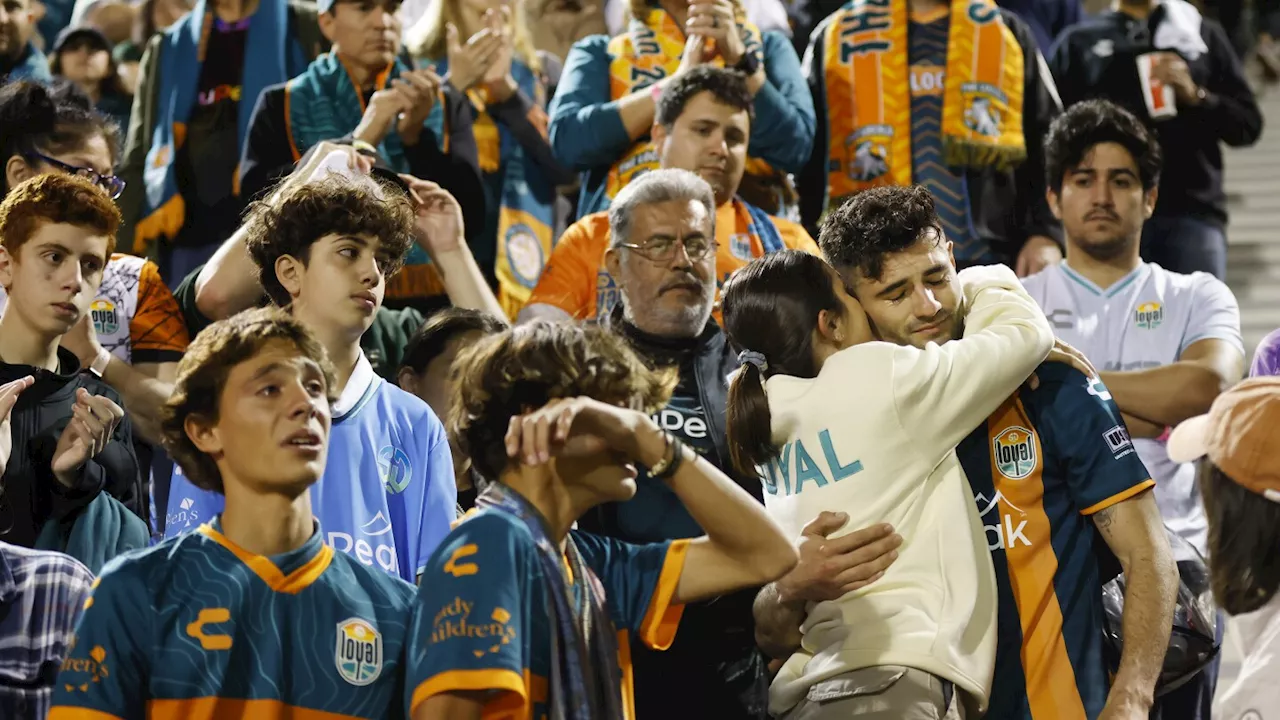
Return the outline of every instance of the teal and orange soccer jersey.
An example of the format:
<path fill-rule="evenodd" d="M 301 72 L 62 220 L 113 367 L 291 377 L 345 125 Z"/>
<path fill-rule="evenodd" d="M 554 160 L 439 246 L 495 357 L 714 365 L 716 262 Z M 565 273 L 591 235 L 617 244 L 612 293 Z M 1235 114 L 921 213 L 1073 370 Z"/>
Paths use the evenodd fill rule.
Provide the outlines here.
<path fill-rule="evenodd" d="M 542 572 L 532 534 L 519 520 L 498 510 L 481 510 L 460 523 L 436 550 L 423 576 L 413 612 L 407 661 L 407 702 L 410 715 L 431 696 L 450 691 L 495 690 L 483 711 L 484 719 L 541 720 L 546 717 L 551 657 L 551 621 L 543 586 Z M 684 564 L 687 540 L 637 545 L 574 531 L 573 538 L 585 564 L 596 574 L 605 590 L 609 614 L 618 633 L 623 703 L 628 718 L 635 719 L 628 653 L 628 633 L 634 633 L 651 648 L 664 649 L 673 641 L 683 608 L 672 599 Z M 582 593 L 583 585 L 574 578 L 574 593 Z"/>
<path fill-rule="evenodd" d="M 112 562 L 102 574 L 78 624 L 74 642 L 56 682 L 51 720 L 214 720 L 249 718 L 256 720 L 342 720 L 348 718 L 401 718 L 403 705 L 403 649 L 414 587 L 322 544 L 320 530 L 299 550 L 270 558 L 251 554 L 224 537 L 215 523 Z"/>
<path fill-rule="evenodd" d="M 1037 368 L 1038 389 L 1021 388 L 956 448 L 972 488 L 992 554 L 998 585 L 998 635 L 995 673 L 988 717 L 1009 720 L 1076 720 L 1096 718 L 1104 706 L 1109 685 L 1102 653 L 1103 612 L 1096 545 L 1103 542 L 1088 517 L 1155 485 L 1133 447 L 1119 411 L 1103 384 L 1062 363 L 1045 363 Z"/>

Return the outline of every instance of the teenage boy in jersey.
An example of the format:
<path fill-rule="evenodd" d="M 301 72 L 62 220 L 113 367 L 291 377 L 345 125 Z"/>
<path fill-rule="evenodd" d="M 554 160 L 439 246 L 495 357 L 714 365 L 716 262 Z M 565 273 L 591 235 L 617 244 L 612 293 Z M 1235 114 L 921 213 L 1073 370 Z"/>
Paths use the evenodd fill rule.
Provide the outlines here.
<path fill-rule="evenodd" d="M 325 478 L 312 489 L 314 507 L 329 544 L 367 564 L 414 582 L 455 517 L 456 494 L 450 449 L 441 424 L 424 402 L 377 376 L 361 350 L 360 340 L 381 305 L 387 278 L 395 274 L 411 242 L 415 218 L 405 195 L 366 177 L 350 179 L 331 175 L 285 190 L 275 202 L 258 205 L 246 226 L 246 246 L 259 270 L 259 278 L 272 302 L 305 324 L 323 344 L 335 368 L 334 434 Z M 169 501 L 204 521 L 219 509 L 216 495 L 183 492 L 183 478 L 176 472 Z M 165 528 L 170 537 L 185 528 Z"/>
<path fill-rule="evenodd" d="M 450 431 L 483 476 L 494 481 L 477 500 L 479 510 L 453 530 L 432 558 L 415 601 L 408 658 L 407 705 L 415 720 L 461 720 L 496 714 L 517 719 L 620 720 L 633 714 L 628 643 L 632 634 L 655 650 L 670 646 L 685 603 L 768 582 L 793 567 L 796 552 L 757 500 L 676 437 L 660 429 L 646 414 L 663 405 L 677 383 L 673 371 L 651 371 L 621 337 L 600 328 L 535 322 L 484 340 L 462 356 Z M 581 516 L 599 503 L 629 499 L 636 491 L 637 464 L 647 467 L 651 482 L 669 486 L 707 534 L 695 538 L 636 545 L 570 529 Z"/>
<path fill-rule="evenodd" d="M 737 196 L 744 175 L 753 116 L 753 100 L 746 77 L 735 71 L 703 66 L 674 78 L 659 99 L 651 135 L 662 169 L 684 169 L 699 174 L 715 191 L 715 218 L 714 275 L 718 286 L 732 273 L 756 257 L 788 248 L 817 253 L 816 243 L 800 225 L 771 216 Z M 605 318 L 621 300 L 621 280 L 605 260 L 605 251 L 615 244 L 609 212 L 598 212 L 583 217 L 568 228 L 557 243 L 525 309 L 520 314 L 519 321 L 539 318 L 555 320 Z"/>
<path fill-rule="evenodd" d="M 997 658 L 988 717 L 1015 720 L 1055 720 L 1059 718 L 1146 718 L 1168 642 L 1178 579 L 1151 489 L 1153 484 L 1125 434 L 1117 408 L 1103 396 L 1106 389 L 1066 363 L 1048 361 L 1036 369 L 1035 380 L 1017 392 L 956 448 L 988 536 L 999 592 Z M 919 187 L 869 189 L 829 215 L 819 243 L 858 298 L 882 340 L 919 347 L 962 337 L 964 310 L 950 242 L 936 221 L 929 192 Z M 803 600 L 825 601 L 820 553 L 802 550 L 801 566 L 761 595 L 756 619 L 775 653 L 788 650 L 798 639 L 798 622 L 786 613 L 803 609 Z M 1114 682 L 1108 680 L 1102 654 L 1103 622 L 1100 569 L 1094 549 L 1100 535 L 1127 573 L 1123 658 Z M 837 530 L 841 524 L 827 520 L 811 526 L 806 542 Z"/>
<path fill-rule="evenodd" d="M 91 504 L 104 489 L 144 520 L 146 494 L 133 447 L 131 426 L 113 391 L 82 369 L 74 354 L 59 347 L 60 338 L 88 313 L 114 242 L 120 216 L 110 198 L 95 185 L 70 175 L 52 174 L 37 177 L 17 185 L 0 205 L 0 280 L 9 298 L 0 319 L 0 384 L 30 378 L 4 428 L 11 453 L 0 473 L 0 540 L 32 548 L 48 520 L 65 520 Z M 92 545 L 105 545 L 113 539 L 96 535 Z"/>
<path fill-rule="evenodd" d="M 193 717 L 214 713 L 237 717 L 303 716 L 400 718 L 401 656 L 414 588 L 324 544 L 308 492 L 325 470 L 335 378 L 322 346 L 299 321 L 276 309 L 259 309 L 216 323 L 197 337 L 182 360 L 164 421 L 164 446 L 195 484 L 225 496 L 225 511 L 194 532 L 115 561 L 104 570 L 87 604 L 57 682 L 51 720 L 141 720 L 158 716 Z"/>
<path fill-rule="evenodd" d="M 1110 397 L 1124 414 L 1137 453 L 1156 481 L 1155 496 L 1167 527 L 1205 554 L 1207 525 L 1192 465 L 1170 461 L 1163 436 L 1167 428 L 1207 410 L 1220 392 L 1243 377 L 1245 356 L 1237 301 L 1225 284 L 1207 273 L 1178 274 L 1139 259 L 1142 228 L 1156 206 L 1161 159 L 1159 143 L 1139 120 L 1118 106 L 1100 100 L 1074 104 L 1051 128 L 1047 145 L 1048 198 L 1053 211 L 1062 219 L 1067 239 L 1067 260 L 1025 280 L 1027 289 L 1045 311 L 1058 337 L 1078 348 L 1101 369 L 1100 377 Z M 1161 698 L 1162 717 L 1208 717 L 1217 671 L 1216 661 L 1196 680 Z"/>

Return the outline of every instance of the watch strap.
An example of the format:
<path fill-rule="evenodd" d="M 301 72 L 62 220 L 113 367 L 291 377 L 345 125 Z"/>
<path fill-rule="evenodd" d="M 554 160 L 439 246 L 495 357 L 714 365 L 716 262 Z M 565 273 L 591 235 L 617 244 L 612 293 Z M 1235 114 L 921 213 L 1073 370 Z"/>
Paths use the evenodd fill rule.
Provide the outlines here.
<path fill-rule="evenodd" d="M 96 377 L 102 379 L 111 359 L 111 353 L 104 348 L 99 348 L 98 353 L 88 367 L 88 371 Z"/>

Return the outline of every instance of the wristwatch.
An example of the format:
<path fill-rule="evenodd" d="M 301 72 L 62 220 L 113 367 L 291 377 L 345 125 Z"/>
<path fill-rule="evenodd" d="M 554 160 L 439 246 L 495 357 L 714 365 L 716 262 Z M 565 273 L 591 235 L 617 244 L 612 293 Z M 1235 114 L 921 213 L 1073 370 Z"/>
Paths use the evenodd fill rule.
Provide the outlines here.
<path fill-rule="evenodd" d="M 733 69 L 739 71 L 749 78 L 755 75 L 760 66 L 760 61 L 756 54 L 750 51 L 746 51 L 740 59 Z"/>
<path fill-rule="evenodd" d="M 104 348 L 99 348 L 98 353 L 86 369 L 97 378 L 102 379 L 111 358 L 111 354 Z"/>

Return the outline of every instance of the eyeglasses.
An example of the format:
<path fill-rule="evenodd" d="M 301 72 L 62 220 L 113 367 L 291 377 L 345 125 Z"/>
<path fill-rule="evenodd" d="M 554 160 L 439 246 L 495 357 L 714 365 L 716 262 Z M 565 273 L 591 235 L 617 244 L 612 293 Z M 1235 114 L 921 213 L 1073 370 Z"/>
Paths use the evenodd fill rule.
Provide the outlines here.
<path fill-rule="evenodd" d="M 120 196 L 125 186 L 125 181 L 115 175 L 103 175 L 92 168 L 72 165 L 63 162 L 38 152 L 30 152 L 26 158 L 30 161 L 38 160 L 72 175 L 88 180 L 101 188 L 114 200 Z"/>
<path fill-rule="evenodd" d="M 715 241 L 702 236 L 694 236 L 681 239 L 664 237 L 655 239 L 643 244 L 619 243 L 620 246 L 634 251 L 652 262 L 666 262 L 671 260 L 675 257 L 677 245 L 682 245 L 690 260 L 694 262 L 698 262 L 717 249 L 718 245 Z"/>

